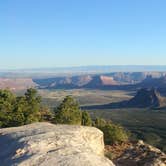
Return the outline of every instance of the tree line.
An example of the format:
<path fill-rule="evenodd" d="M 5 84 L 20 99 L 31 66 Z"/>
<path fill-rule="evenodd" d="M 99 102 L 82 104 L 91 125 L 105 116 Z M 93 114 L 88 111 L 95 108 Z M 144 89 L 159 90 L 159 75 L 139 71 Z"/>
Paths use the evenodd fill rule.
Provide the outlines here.
<path fill-rule="evenodd" d="M 36 89 L 31 88 L 26 91 L 24 95 L 20 96 L 17 96 L 9 90 L 0 90 L 0 127 L 11 127 L 24 125 L 36 122 L 45 121 L 49 121 L 55 124 L 63 124 L 76 125 L 93 126 L 98 128 L 103 131 L 104 135 L 104 140 L 106 144 L 109 144 L 120 143 L 128 140 L 128 134 L 124 129 L 122 126 L 116 125 L 111 122 L 108 122 L 103 119 L 97 118 L 92 119 L 88 111 L 85 111 L 81 110 L 79 104 L 73 97 L 69 96 L 65 97 L 64 99 L 58 107 L 54 108 L 54 110 L 52 113 L 47 107 L 42 105 L 42 100 L 41 96 L 39 96 Z"/>

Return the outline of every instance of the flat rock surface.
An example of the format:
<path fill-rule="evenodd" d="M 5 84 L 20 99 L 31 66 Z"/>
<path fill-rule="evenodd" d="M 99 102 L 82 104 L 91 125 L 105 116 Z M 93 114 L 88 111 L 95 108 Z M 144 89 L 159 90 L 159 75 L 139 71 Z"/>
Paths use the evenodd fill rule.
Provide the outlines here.
<path fill-rule="evenodd" d="M 0 129 L 0 164 L 3 166 L 65 166 L 115 166 L 111 161 L 104 157 L 104 152 L 103 133 L 99 130 L 95 128 L 91 127 L 76 126 L 64 125 L 55 125 L 48 123 L 36 123 L 19 127 Z"/>

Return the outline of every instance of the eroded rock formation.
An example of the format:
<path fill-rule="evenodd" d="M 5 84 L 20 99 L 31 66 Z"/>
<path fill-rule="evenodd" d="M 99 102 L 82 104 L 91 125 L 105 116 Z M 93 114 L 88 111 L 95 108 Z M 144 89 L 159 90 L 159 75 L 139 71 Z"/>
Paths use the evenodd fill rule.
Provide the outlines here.
<path fill-rule="evenodd" d="M 20 127 L 1 129 L 0 132 L 0 161 L 1 165 L 6 166 L 18 165 L 21 166 L 115 166 L 111 161 L 104 157 L 104 152 L 103 133 L 99 130 L 95 128 L 91 127 L 76 126 L 62 125 L 55 125 L 48 123 L 36 123 Z"/>

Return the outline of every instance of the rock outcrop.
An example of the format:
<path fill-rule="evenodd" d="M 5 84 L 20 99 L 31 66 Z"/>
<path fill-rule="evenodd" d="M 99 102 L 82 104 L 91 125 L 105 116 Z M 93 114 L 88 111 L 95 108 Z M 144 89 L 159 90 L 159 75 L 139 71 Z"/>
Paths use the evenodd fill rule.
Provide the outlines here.
<path fill-rule="evenodd" d="M 144 142 L 140 140 L 137 144 L 134 144 L 125 150 L 120 157 L 115 160 L 114 161 L 116 165 L 117 166 L 166 166 L 166 157 L 165 153 L 162 152 L 158 149 L 154 147 L 144 143 Z"/>
<path fill-rule="evenodd" d="M 158 92 L 154 89 L 143 88 L 141 89 L 140 89 L 134 97 L 126 103 L 126 106 L 133 107 L 131 106 L 136 107 L 143 107 L 141 108 L 150 107 L 154 108 L 158 107 L 162 107 L 165 106 L 166 100 L 166 98 L 162 97 L 159 92 Z"/>
<path fill-rule="evenodd" d="M 5 166 L 67 166 L 114 166 L 114 164 L 108 159 L 104 157 L 104 152 L 103 133 L 99 130 L 95 128 L 91 127 L 76 126 L 62 125 L 55 125 L 48 123 L 34 123 L 34 124 L 17 127 L 12 128 L 0 129 L 0 165 Z"/>

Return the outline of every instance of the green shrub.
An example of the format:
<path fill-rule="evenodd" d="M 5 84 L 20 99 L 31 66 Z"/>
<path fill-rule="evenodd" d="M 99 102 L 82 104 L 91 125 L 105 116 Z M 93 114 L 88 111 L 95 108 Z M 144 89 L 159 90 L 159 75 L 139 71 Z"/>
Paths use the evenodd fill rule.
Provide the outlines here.
<path fill-rule="evenodd" d="M 50 121 L 51 122 L 53 120 L 54 116 L 53 112 L 51 111 L 50 110 L 48 107 L 44 106 L 42 106 L 40 110 L 41 117 L 40 121 Z"/>
<path fill-rule="evenodd" d="M 110 122 L 105 121 L 105 120 L 100 118 L 96 118 L 94 122 L 94 126 L 98 128 L 102 131 L 103 131 L 104 135 L 104 140 L 105 144 L 110 145 L 117 144 L 128 141 L 128 134 L 122 126 L 113 124 L 113 123 L 109 121 Z"/>
<path fill-rule="evenodd" d="M 92 121 L 90 116 L 88 112 L 86 111 L 82 111 L 82 125 L 87 126 L 91 126 L 92 125 Z"/>
<path fill-rule="evenodd" d="M 125 132 L 124 128 L 118 125 L 112 124 L 106 124 L 106 125 L 100 128 L 103 132 L 104 134 L 104 140 L 105 144 L 112 145 L 112 144 L 116 144 L 128 141 L 128 135 L 126 131 Z"/>
<path fill-rule="evenodd" d="M 18 126 L 35 122 L 41 120 L 41 97 L 39 96 L 38 95 L 36 90 L 32 88 L 29 89 L 28 88 L 24 96 L 21 96 L 17 97 L 9 90 L 0 90 L 0 127 L 7 127 Z"/>
<path fill-rule="evenodd" d="M 94 121 L 93 124 L 93 126 L 99 128 L 104 127 L 107 123 L 104 119 L 100 118 L 97 117 Z"/>
<path fill-rule="evenodd" d="M 67 96 L 58 107 L 54 109 L 55 114 L 54 123 L 59 124 L 66 124 L 77 125 L 81 125 L 81 112 L 79 108 L 79 104 L 70 96 Z"/>

